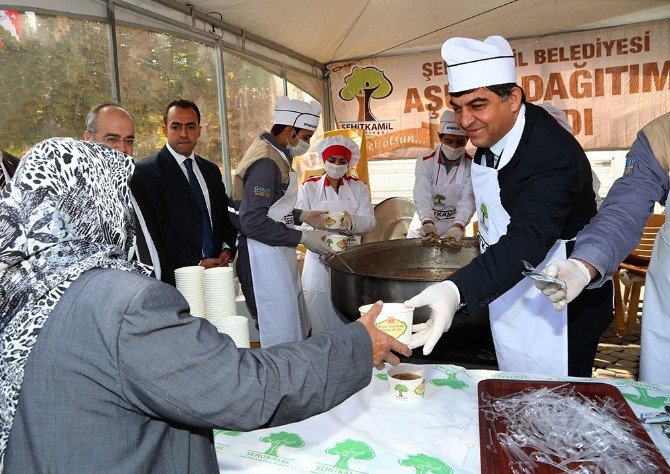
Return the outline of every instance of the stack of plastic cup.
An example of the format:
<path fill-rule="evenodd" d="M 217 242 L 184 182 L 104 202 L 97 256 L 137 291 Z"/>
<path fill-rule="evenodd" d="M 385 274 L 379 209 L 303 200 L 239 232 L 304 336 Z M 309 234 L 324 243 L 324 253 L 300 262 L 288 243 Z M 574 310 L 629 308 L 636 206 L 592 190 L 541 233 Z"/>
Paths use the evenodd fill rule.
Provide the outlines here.
<path fill-rule="evenodd" d="M 248 319 L 243 316 L 234 315 L 222 318 L 219 318 L 214 321 L 210 320 L 217 329 L 219 333 L 227 334 L 234 342 L 238 348 L 250 348 L 249 326 Z"/>
<path fill-rule="evenodd" d="M 236 315 L 236 290 L 234 282 L 234 276 L 232 267 L 217 267 L 208 269 L 203 272 L 203 281 L 204 297 L 207 319 L 214 324 L 221 319 Z"/>
<path fill-rule="evenodd" d="M 200 266 L 189 266 L 176 269 L 175 274 L 176 287 L 184 297 L 190 306 L 190 313 L 194 316 L 205 317 L 206 313 L 206 309 L 203 294 L 203 275 L 204 267 Z"/>

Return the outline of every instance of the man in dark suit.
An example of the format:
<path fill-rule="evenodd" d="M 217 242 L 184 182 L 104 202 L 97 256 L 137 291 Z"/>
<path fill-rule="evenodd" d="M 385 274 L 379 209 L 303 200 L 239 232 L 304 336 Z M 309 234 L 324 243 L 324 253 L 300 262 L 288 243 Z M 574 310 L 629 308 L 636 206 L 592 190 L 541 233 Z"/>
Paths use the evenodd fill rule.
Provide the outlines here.
<path fill-rule="evenodd" d="M 232 226 L 228 213 L 228 198 L 218 166 L 193 153 L 201 130 L 199 110 L 196 103 L 181 99 L 170 103 L 165 110 L 163 130 L 168 142 L 160 151 L 137 164 L 131 184 L 143 213 L 152 215 L 157 225 L 157 235 L 152 235 L 153 239 L 159 242 L 159 254 L 162 272 L 161 279 L 167 283 L 175 285 L 174 270 L 184 266 L 201 265 L 207 268 L 228 265 L 235 253 L 237 230 Z M 141 193 L 135 193 L 135 189 L 141 189 Z"/>
<path fill-rule="evenodd" d="M 612 284 L 586 291 L 559 314 L 533 285 L 531 280 L 522 276 L 525 261 L 542 269 L 551 261 L 569 256 L 574 246 L 574 236 L 586 225 L 596 212 L 590 165 L 584 151 L 574 137 L 542 108 L 526 103 L 524 92 L 517 84 L 513 51 L 508 42 L 499 35 L 481 41 L 465 38 L 451 38 L 443 45 L 442 54 L 448 68 L 450 99 L 458 124 L 477 149 L 472 166 L 472 184 L 478 213 L 481 255 L 442 282 L 435 284 L 405 303 L 408 307 L 431 306 L 431 320 L 418 327 L 409 347 L 424 346 L 424 353 L 429 353 L 443 332 L 449 329 L 455 313 L 460 308 L 470 315 L 488 306 L 499 368 L 502 370 L 556 376 L 590 376 L 599 338 L 612 320 Z"/>

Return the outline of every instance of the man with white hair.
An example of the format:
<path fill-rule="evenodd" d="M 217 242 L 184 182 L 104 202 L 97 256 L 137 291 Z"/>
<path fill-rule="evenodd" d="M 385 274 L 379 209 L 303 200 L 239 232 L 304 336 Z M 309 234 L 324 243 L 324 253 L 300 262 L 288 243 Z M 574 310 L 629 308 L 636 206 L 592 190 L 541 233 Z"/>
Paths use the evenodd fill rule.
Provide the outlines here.
<path fill-rule="evenodd" d="M 113 102 L 105 102 L 92 107 L 86 116 L 84 136 L 85 140 L 103 144 L 129 155 L 133 155 L 135 141 L 135 127 L 134 120 L 131 114 L 117 103 Z"/>
<path fill-rule="evenodd" d="M 421 237 L 427 240 L 435 240 L 439 238 L 446 238 L 446 244 L 457 249 L 461 246 L 465 228 L 474 214 L 475 205 L 471 182 L 471 158 L 465 151 L 468 139 L 455 120 L 455 113 L 451 110 L 445 110 L 440 118 L 439 145 L 428 155 L 418 158 L 416 162 L 413 195 L 417 211 L 414 216 L 408 231 L 408 238 Z"/>
<path fill-rule="evenodd" d="M 432 311 L 430 319 L 425 325 L 419 325 L 410 346 L 424 345 L 424 353 L 429 353 L 443 332 L 449 329 L 456 311 L 461 308 L 471 315 L 488 305 L 499 369 L 553 376 L 590 376 L 599 338 L 612 320 L 612 284 L 586 291 L 557 315 L 550 301 L 534 288 L 531 279 L 523 279 L 524 261 L 541 268 L 549 262 L 570 254 L 575 236 L 597 212 L 589 162 L 579 143 L 542 108 L 526 103 L 524 91 L 517 85 L 513 51 L 505 38 L 494 36 L 482 41 L 465 38 L 450 38 L 442 46 L 442 55 L 448 67 L 449 89 L 457 123 L 477 149 L 472 166 L 472 183 L 478 215 L 481 255 L 444 281 L 431 286 L 404 304 L 410 307 L 430 305 Z"/>
<path fill-rule="evenodd" d="M 308 249 L 319 254 L 333 252 L 324 240 L 329 233 L 322 230 L 298 230 L 293 227 L 305 222 L 315 229 L 325 229 L 324 211 L 295 209 L 298 192 L 298 176 L 292 169 L 292 158 L 307 152 L 310 140 L 318 126 L 321 110 L 320 104 L 315 101 L 310 103 L 282 96 L 277 99 L 273 125 L 270 132 L 264 132 L 254 140 L 238 165 L 234 181 L 233 199 L 239 202 L 239 219 L 240 233 L 238 245 L 239 253 L 236 268 L 249 311 L 257 320 L 262 347 L 302 340 L 308 336 L 310 328 L 297 267 L 295 248 L 300 242 Z"/>

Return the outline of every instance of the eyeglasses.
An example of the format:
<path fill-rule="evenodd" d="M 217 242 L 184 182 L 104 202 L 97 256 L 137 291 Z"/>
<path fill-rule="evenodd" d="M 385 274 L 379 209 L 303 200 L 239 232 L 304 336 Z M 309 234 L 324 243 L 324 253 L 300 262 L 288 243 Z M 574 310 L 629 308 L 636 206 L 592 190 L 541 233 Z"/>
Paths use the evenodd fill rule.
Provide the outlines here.
<path fill-rule="evenodd" d="M 114 147 L 123 142 L 125 146 L 129 147 L 133 147 L 138 141 L 134 138 L 130 138 L 122 139 L 118 137 L 114 136 L 97 137 L 95 134 L 89 131 L 93 137 L 97 138 L 103 142 L 111 147 Z"/>

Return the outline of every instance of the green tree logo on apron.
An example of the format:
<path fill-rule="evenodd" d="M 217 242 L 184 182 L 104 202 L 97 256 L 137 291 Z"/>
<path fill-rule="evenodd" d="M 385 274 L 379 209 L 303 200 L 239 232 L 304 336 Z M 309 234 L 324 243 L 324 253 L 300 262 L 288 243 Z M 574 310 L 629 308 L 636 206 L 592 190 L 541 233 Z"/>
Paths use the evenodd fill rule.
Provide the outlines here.
<path fill-rule="evenodd" d="M 487 221 L 489 217 L 487 207 L 485 203 L 482 203 L 480 207 L 481 225 L 487 229 L 488 225 Z"/>
<path fill-rule="evenodd" d="M 442 205 L 442 200 L 443 202 L 446 198 L 445 196 L 441 194 L 438 194 L 433 197 L 434 206 L 435 205 L 439 206 Z"/>
<path fill-rule="evenodd" d="M 447 464 L 440 460 L 440 459 L 423 454 L 417 454 L 415 455 L 409 455 L 404 459 L 398 461 L 400 465 L 407 467 L 411 467 L 415 468 L 415 474 L 451 474 L 453 471 Z"/>
<path fill-rule="evenodd" d="M 265 452 L 265 454 L 278 457 L 278 449 L 282 446 L 293 448 L 299 448 L 304 446 L 304 442 L 300 436 L 294 433 L 282 432 L 274 433 L 260 438 L 260 442 L 270 443 L 271 445 Z"/>
<path fill-rule="evenodd" d="M 361 441 L 349 439 L 338 443 L 333 447 L 326 449 L 326 454 L 340 456 L 334 466 L 340 469 L 349 470 L 349 462 L 354 459 L 361 460 L 372 460 L 376 455 L 369 445 Z"/>

